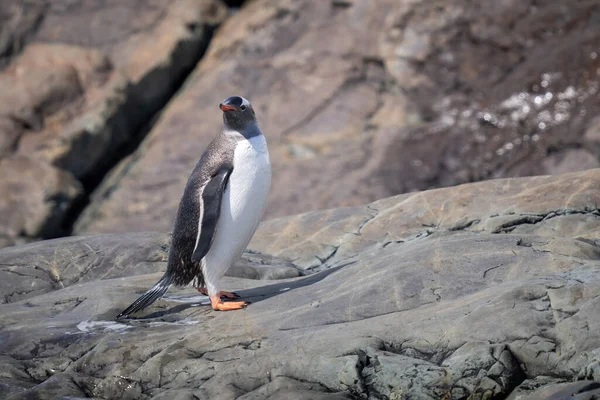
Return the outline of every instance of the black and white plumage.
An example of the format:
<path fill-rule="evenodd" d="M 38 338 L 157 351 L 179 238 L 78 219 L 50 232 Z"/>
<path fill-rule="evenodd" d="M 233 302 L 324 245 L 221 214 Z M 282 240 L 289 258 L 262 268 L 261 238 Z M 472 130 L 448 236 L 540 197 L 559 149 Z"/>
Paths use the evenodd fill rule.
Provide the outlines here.
<path fill-rule="evenodd" d="M 217 310 L 239 309 L 247 306 L 245 302 L 221 302 L 220 295 L 235 297 L 230 293 L 220 291 L 220 280 L 233 261 L 240 257 L 255 231 L 263 215 L 271 181 L 271 170 L 266 141 L 257 123 L 254 111 L 249 101 L 237 95 L 226 99 L 220 106 L 223 113 L 224 129 L 209 145 L 190 176 L 180 203 L 174 226 L 166 273 L 153 287 L 116 317 L 121 319 L 145 308 L 164 295 L 171 284 L 182 286 L 194 281 L 199 291 L 209 294 L 213 308 Z"/>

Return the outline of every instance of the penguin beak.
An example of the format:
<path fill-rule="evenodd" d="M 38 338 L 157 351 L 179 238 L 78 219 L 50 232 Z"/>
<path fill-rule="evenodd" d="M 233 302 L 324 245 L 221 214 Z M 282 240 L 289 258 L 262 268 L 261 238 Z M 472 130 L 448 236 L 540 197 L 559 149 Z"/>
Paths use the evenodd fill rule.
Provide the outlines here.
<path fill-rule="evenodd" d="M 219 106 L 222 111 L 224 112 L 229 111 L 234 111 L 238 109 L 234 107 L 233 106 L 221 103 Z"/>

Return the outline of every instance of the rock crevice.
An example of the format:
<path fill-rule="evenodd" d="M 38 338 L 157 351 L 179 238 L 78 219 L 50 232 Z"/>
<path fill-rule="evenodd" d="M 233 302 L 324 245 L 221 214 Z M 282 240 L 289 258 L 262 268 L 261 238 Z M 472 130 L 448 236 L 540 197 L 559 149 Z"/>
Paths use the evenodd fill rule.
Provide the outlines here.
<path fill-rule="evenodd" d="M 200 2 L 177 0 L 160 3 L 149 0 L 123 5 L 110 1 L 98 6 L 91 6 L 85 2 L 44 1 L 35 3 L 4 1 L 0 7 L 0 18 L 7 18 L 0 36 L 9 49 L 4 52 L 6 65 L 0 72 L 0 185 L 0 210 L 3 217 L 0 223 L 0 246 L 69 234 L 78 215 L 87 204 L 89 196 L 112 167 L 138 147 L 151 126 L 149 122 L 179 89 L 182 83 L 204 53 L 215 29 L 228 13 L 220 2 L 211 0 Z M 28 31 L 21 36 L 10 30 L 22 25 Z M 25 25 L 29 18 L 36 21 L 29 29 Z M 103 32 L 95 32 L 98 26 L 104 26 Z"/>

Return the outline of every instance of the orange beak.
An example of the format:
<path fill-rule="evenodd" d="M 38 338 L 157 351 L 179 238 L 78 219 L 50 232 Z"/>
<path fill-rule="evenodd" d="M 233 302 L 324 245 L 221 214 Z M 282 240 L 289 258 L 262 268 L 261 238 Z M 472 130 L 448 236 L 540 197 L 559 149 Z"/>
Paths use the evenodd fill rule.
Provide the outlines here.
<path fill-rule="evenodd" d="M 219 106 L 222 111 L 224 112 L 229 111 L 233 111 L 238 109 L 232 106 L 228 105 L 226 105 L 221 103 Z"/>

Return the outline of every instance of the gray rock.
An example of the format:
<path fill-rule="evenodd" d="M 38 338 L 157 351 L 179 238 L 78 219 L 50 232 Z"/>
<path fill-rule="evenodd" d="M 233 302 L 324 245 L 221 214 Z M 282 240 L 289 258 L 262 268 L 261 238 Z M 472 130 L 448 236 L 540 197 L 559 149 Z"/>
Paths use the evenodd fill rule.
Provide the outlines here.
<path fill-rule="evenodd" d="M 278 376 L 268 383 L 251 392 L 245 394 L 238 398 L 241 400 L 263 400 L 261 399 L 278 400 L 295 399 L 299 400 L 308 398 L 318 400 L 335 400 L 348 399 L 353 398 L 345 394 L 328 392 L 326 388 L 318 384 L 309 382 L 303 382 L 283 376 Z"/>
<path fill-rule="evenodd" d="M 528 380 L 522 383 L 506 400 L 564 400 L 568 399 L 579 400 L 590 400 L 598 398 L 600 394 L 600 382 L 596 381 L 586 381 L 563 383 L 547 384 L 553 380 L 549 379 L 545 379 L 537 380 Z M 540 384 L 546 384 L 545 386 L 539 387 Z"/>
<path fill-rule="evenodd" d="M 246 252 L 240 260 L 227 271 L 227 276 L 250 279 L 269 280 L 274 280 L 298 277 L 305 274 L 290 261 L 269 255 L 252 252 Z"/>
<path fill-rule="evenodd" d="M 0 305 L 0 385 L 15 398 L 46 397 L 252 399 L 266 398 L 471 399 L 556 395 L 577 393 L 583 399 L 594 393 L 600 359 L 600 253 L 596 201 L 600 194 L 600 169 L 566 175 L 491 181 L 385 199 L 366 206 L 313 213 L 271 221 L 260 227 L 248 253 L 235 269 L 250 268 L 250 273 L 224 278 L 223 289 L 236 291 L 253 304 L 241 312 L 215 313 L 206 298 L 191 288 L 174 288 L 136 319 L 115 322 L 113 317 L 158 279 L 165 263 L 168 235 L 144 233 L 67 238 L 0 250 L 0 263 L 11 283 L 0 287 L 6 302 Z M 35 269 L 43 258 L 51 260 L 61 279 L 53 279 L 50 268 Z M 261 280 L 238 277 L 253 276 L 261 264 L 265 270 Z M 40 287 L 26 294 L 13 293 L 34 283 Z M 528 233 L 514 233 L 518 227 L 528 227 Z M 562 385 L 578 378 L 586 381 Z"/>
<path fill-rule="evenodd" d="M 4 249 L 0 257 L 0 292 L 3 296 L 0 303 L 9 303 L 25 299 L 80 283 L 104 279 L 119 278 L 134 275 L 153 274 L 164 270 L 170 243 L 170 235 L 155 233 L 133 233 L 128 234 L 102 235 L 57 239 Z M 277 257 L 248 252 L 228 271 L 227 276 L 258 280 L 281 279 L 298 277 L 304 274 L 290 262 Z"/>

